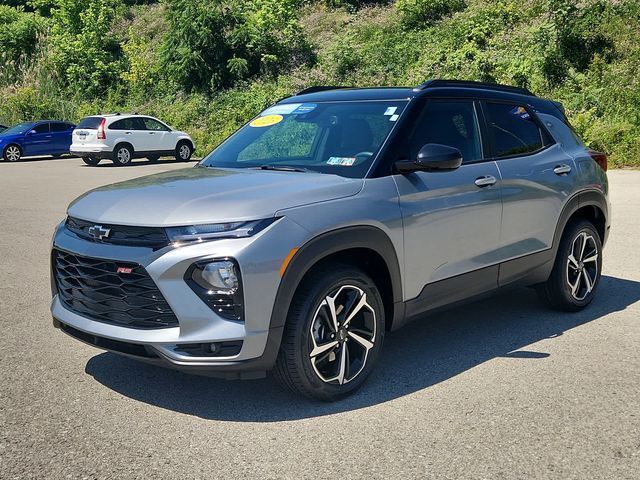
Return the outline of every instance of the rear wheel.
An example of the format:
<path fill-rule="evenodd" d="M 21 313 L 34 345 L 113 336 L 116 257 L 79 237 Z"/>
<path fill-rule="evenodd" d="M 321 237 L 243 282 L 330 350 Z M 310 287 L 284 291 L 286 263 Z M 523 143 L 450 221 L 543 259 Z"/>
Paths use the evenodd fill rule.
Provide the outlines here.
<path fill-rule="evenodd" d="M 577 311 L 587 306 L 593 299 L 601 276 L 602 258 L 602 245 L 601 240 L 593 224 L 584 220 L 570 224 L 565 231 L 561 240 L 552 272 L 548 280 L 537 289 L 542 300 L 553 308 L 565 311 Z"/>
<path fill-rule="evenodd" d="M 16 162 L 20 160 L 22 152 L 19 146 L 14 144 L 10 144 L 4 149 L 3 156 L 4 160 L 10 162 Z"/>
<path fill-rule="evenodd" d="M 88 165 L 91 166 L 95 166 L 99 164 L 100 160 L 99 158 L 91 157 L 82 157 L 83 162 Z"/>
<path fill-rule="evenodd" d="M 296 292 L 289 313 L 274 373 L 279 382 L 293 391 L 311 398 L 327 401 L 337 400 L 350 394 L 362 385 L 372 370 L 382 346 L 384 335 L 384 309 L 380 295 L 373 281 L 361 271 L 354 267 L 332 264 L 316 270 L 307 276 Z"/>
<path fill-rule="evenodd" d="M 193 151 L 192 147 L 190 143 L 186 141 L 182 141 L 177 144 L 176 148 L 176 152 L 175 156 L 177 161 L 187 161 L 191 158 Z"/>
<path fill-rule="evenodd" d="M 122 166 L 130 164 L 133 157 L 133 151 L 129 146 L 125 145 L 119 145 L 114 149 L 113 156 L 113 163 L 119 166 Z"/>

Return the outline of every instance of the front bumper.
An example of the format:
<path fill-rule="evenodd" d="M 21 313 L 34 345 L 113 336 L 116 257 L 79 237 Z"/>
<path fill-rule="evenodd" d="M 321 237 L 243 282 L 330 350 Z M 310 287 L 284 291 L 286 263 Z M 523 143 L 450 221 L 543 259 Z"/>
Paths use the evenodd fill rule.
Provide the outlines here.
<path fill-rule="evenodd" d="M 253 237 L 221 240 L 179 247 L 170 246 L 155 251 L 151 248 L 116 245 L 90 241 L 79 237 L 60 224 L 54 236 L 54 248 L 87 257 L 137 263 L 145 269 L 163 295 L 178 319 L 178 327 L 150 329 L 129 328 L 88 318 L 69 309 L 58 296 L 55 281 L 52 280 L 53 297 L 51 307 L 54 325 L 73 337 L 89 344 L 146 361 L 194 373 L 237 378 L 261 376 L 274 365 L 285 319 L 271 319 L 272 312 L 280 281 L 279 267 L 289 250 L 307 233 L 295 223 L 283 218 Z M 193 263 L 204 260 L 231 256 L 238 262 L 242 274 L 244 297 L 244 321 L 229 320 L 219 316 L 197 296 L 184 280 L 185 273 Z M 204 344 L 242 340 L 240 351 L 233 356 L 203 356 L 185 352 L 180 347 L 189 344 Z"/>

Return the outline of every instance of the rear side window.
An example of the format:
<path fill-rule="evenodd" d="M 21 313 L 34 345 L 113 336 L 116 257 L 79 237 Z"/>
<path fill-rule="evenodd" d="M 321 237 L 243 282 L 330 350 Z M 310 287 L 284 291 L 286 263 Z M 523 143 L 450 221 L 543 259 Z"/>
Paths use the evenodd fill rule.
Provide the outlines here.
<path fill-rule="evenodd" d="M 145 130 L 145 126 L 139 118 L 135 117 L 129 117 L 131 118 L 126 118 L 117 121 L 113 123 L 109 126 L 109 130 Z"/>
<path fill-rule="evenodd" d="M 524 106 L 516 104 L 500 103 L 487 103 L 486 107 L 490 134 L 494 145 L 496 157 L 505 157 L 519 155 L 525 155 L 539 150 L 543 147 L 545 135 L 534 119 Z"/>
<path fill-rule="evenodd" d="M 68 130 L 70 126 L 68 124 L 64 123 L 51 123 L 51 132 L 61 132 L 66 131 Z"/>
<path fill-rule="evenodd" d="M 102 121 L 102 117 L 86 117 L 78 124 L 77 128 L 92 129 L 97 129 Z"/>
<path fill-rule="evenodd" d="M 36 126 L 32 129 L 36 132 L 35 133 L 41 134 L 44 133 L 49 133 L 49 123 L 44 123 Z"/>

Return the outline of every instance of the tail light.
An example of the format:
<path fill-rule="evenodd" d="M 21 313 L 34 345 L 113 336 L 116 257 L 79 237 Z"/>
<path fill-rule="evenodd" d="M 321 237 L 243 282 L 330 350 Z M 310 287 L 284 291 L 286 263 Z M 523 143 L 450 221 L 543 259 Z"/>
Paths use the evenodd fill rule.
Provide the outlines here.
<path fill-rule="evenodd" d="M 608 159 L 606 154 L 598 151 L 593 150 L 589 150 L 589 154 L 594 161 L 606 172 L 608 168 Z"/>
<path fill-rule="evenodd" d="M 102 140 L 106 140 L 106 135 L 105 128 L 106 120 L 107 119 L 103 118 L 98 128 L 97 137 L 97 139 Z"/>

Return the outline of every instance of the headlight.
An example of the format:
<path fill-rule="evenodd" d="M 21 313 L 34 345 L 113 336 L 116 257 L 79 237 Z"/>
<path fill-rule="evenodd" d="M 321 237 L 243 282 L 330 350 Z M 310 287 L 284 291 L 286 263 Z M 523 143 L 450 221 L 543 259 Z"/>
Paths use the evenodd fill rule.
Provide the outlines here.
<path fill-rule="evenodd" d="M 166 232 L 169 239 L 172 243 L 195 242 L 199 242 L 216 239 L 227 238 L 239 238 L 252 236 L 265 228 L 278 219 L 278 217 L 268 219 L 243 222 L 236 222 L 213 224 L 196 225 L 180 227 L 170 227 L 166 228 Z"/>
<path fill-rule="evenodd" d="M 244 315 L 242 284 L 240 270 L 236 261 L 230 258 L 223 258 L 197 262 L 190 267 L 185 274 L 185 280 L 190 287 L 212 310 L 225 319 L 241 321 Z"/>

